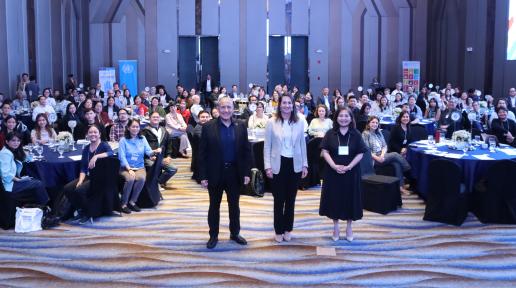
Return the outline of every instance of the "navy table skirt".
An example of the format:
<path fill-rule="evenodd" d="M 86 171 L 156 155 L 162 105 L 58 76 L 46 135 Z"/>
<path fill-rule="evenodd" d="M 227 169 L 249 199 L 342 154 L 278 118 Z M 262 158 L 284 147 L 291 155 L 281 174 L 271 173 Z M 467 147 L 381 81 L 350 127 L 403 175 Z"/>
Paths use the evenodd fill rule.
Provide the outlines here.
<path fill-rule="evenodd" d="M 466 156 L 455 159 L 452 154 L 459 155 L 464 152 L 451 149 L 446 145 L 436 146 L 437 153 L 427 151 L 431 148 L 425 144 L 428 142 L 425 140 L 411 144 L 407 153 L 407 159 L 411 166 L 411 174 L 417 181 L 417 188 L 420 195 L 425 198 L 427 194 L 429 181 L 437 181 L 440 179 L 428 179 L 428 169 L 430 161 L 434 159 L 444 158 L 456 162 L 462 169 L 462 183 L 464 183 L 466 189 L 466 193 L 472 193 L 476 182 L 481 179 L 495 162 L 499 160 L 516 159 L 516 156 L 507 154 L 498 149 L 492 153 L 485 149 L 478 147 L 473 151 L 469 151 Z M 485 155 L 493 159 L 491 160 L 480 160 L 474 156 Z M 507 147 L 503 149 L 515 149 Z M 445 154 L 441 153 L 450 153 L 451 155 Z"/>
<path fill-rule="evenodd" d="M 60 187 L 77 178 L 78 178 L 80 171 L 80 161 L 70 159 L 69 156 L 76 156 L 82 154 L 82 145 L 76 145 L 77 151 L 66 152 L 63 154 L 64 158 L 58 159 L 59 153 L 51 151 L 45 144 L 43 154 L 44 160 L 30 162 L 24 165 L 27 173 L 30 176 L 39 179 L 44 183 L 46 188 Z"/>

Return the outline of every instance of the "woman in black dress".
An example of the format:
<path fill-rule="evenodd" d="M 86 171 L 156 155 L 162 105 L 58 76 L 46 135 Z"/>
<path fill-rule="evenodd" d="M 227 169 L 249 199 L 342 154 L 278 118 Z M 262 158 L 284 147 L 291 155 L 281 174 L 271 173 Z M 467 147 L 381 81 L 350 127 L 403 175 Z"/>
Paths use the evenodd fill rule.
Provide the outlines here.
<path fill-rule="evenodd" d="M 333 219 L 334 224 L 333 239 L 335 241 L 339 240 L 339 220 L 347 220 L 346 239 L 351 242 L 353 240 L 352 225 L 352 221 L 361 219 L 363 215 L 362 211 L 361 190 L 361 172 L 359 163 L 367 149 L 361 135 L 355 127 L 356 125 L 351 111 L 346 108 L 339 108 L 334 117 L 333 129 L 327 132 L 321 143 L 322 154 L 327 164 L 324 171 L 319 214 L 326 217 Z"/>

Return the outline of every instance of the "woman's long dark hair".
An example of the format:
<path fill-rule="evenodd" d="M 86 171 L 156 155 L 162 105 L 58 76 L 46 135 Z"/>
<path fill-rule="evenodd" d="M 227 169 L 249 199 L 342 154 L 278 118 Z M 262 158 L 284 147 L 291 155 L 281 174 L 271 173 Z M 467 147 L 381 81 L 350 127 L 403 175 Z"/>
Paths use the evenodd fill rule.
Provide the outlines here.
<path fill-rule="evenodd" d="M 140 125 L 140 121 L 137 119 L 130 119 L 127 124 L 126 127 L 124 134 L 124 136 L 126 139 L 130 139 L 132 138 L 129 130 L 130 126 L 135 122 L 137 122 L 139 126 Z M 141 128 L 136 137 L 141 139 L 143 136 L 141 134 Z"/>
<path fill-rule="evenodd" d="M 66 112 L 65 114 L 66 116 L 70 116 L 69 108 L 73 105 L 75 106 L 75 103 L 72 102 L 68 104 L 66 108 Z M 77 114 L 77 106 L 76 109 L 76 113 L 74 114 Z"/>
<path fill-rule="evenodd" d="M 7 134 L 7 124 L 8 120 L 13 119 L 15 120 L 16 124 L 15 129 L 14 127 L 13 131 L 16 131 L 16 127 L 18 123 L 18 122 L 14 116 L 10 115 L 9 115 L 2 121 L 0 131 L 5 134 Z M 22 137 L 21 139 L 23 139 Z"/>
<path fill-rule="evenodd" d="M 343 111 L 346 111 L 349 115 L 351 119 L 351 121 L 349 125 L 350 128 L 356 129 L 356 123 L 353 114 L 349 108 L 345 107 L 339 107 L 335 113 L 334 112 L 333 123 L 333 130 L 337 132 L 339 131 L 340 127 L 340 126 L 337 119 L 338 119 L 339 114 Z"/>
<path fill-rule="evenodd" d="M 290 99 L 291 102 L 293 107 L 290 115 L 288 121 L 289 124 L 294 123 L 296 123 L 299 119 L 298 114 L 297 116 L 297 111 L 295 107 L 294 101 L 292 97 L 288 95 L 283 95 L 279 98 L 279 102 L 278 105 L 282 105 L 281 104 L 283 98 L 287 98 Z M 281 115 L 280 107 L 276 108 L 278 109 L 276 113 L 276 121 L 280 121 L 283 123 L 284 120 L 286 120 L 282 118 L 282 113 Z"/>
<path fill-rule="evenodd" d="M 23 138 L 22 134 L 16 131 L 11 132 L 7 133 L 6 138 L 6 143 L 5 147 L 13 153 L 15 159 L 19 161 L 24 161 L 26 157 L 25 153 L 22 148 Z M 20 146 L 16 149 L 11 148 L 7 143 L 16 137 L 20 140 Z"/>
<path fill-rule="evenodd" d="M 402 118 L 405 114 L 409 116 L 410 118 L 410 113 L 406 111 L 402 111 L 396 119 L 396 123 L 397 125 L 401 125 L 401 120 Z"/>

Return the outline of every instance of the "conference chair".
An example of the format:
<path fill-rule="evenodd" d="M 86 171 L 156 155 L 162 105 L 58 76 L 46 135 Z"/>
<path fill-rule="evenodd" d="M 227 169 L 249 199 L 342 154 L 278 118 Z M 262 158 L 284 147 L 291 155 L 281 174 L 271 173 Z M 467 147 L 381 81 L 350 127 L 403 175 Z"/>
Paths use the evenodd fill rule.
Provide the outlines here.
<path fill-rule="evenodd" d="M 516 162 L 509 160 L 502 161 L 498 161 L 490 167 L 485 178 L 478 182 L 475 186 L 472 203 L 472 210 L 481 223 L 516 224 L 516 187 L 513 180 L 516 174 Z"/>
<path fill-rule="evenodd" d="M 375 170 L 373 166 L 373 160 L 369 149 L 363 154 L 363 158 L 360 162 L 360 166 L 362 174 L 362 194 L 363 206 L 366 210 L 382 214 L 387 214 L 395 210 L 402 205 L 402 201 L 400 193 L 400 188 L 399 179 L 395 177 L 375 174 Z"/>
<path fill-rule="evenodd" d="M 307 177 L 301 180 L 300 185 L 300 189 L 305 189 L 313 187 L 321 184 L 321 169 L 324 164 L 322 159 L 320 155 L 321 153 L 320 144 L 323 138 L 317 137 L 308 141 L 307 148 L 308 172 Z"/>
<path fill-rule="evenodd" d="M 464 221 L 468 212 L 468 200 L 465 191 L 465 186 L 461 184 L 462 170 L 458 164 L 452 161 L 444 159 L 435 159 L 430 162 L 428 170 L 429 178 L 433 180 L 429 182 L 425 213 L 423 219 L 427 221 L 431 221 L 460 226 Z"/>
<path fill-rule="evenodd" d="M 158 179 L 161 173 L 162 162 L 163 158 L 163 154 L 161 153 L 155 157 L 156 159 L 151 167 L 146 167 L 147 171 L 145 184 L 140 194 L 138 199 L 137 204 L 140 208 L 153 208 L 157 206 L 162 198 L 161 193 L 159 189 Z"/>
<path fill-rule="evenodd" d="M 114 211 L 121 211 L 118 182 L 120 166 L 119 158 L 113 157 L 105 157 L 107 158 L 98 159 L 96 163 L 95 168 L 91 170 L 89 177 L 90 177 L 90 188 L 86 198 L 87 200 L 84 209 L 87 216 L 94 218 L 107 215 L 111 215 Z"/>

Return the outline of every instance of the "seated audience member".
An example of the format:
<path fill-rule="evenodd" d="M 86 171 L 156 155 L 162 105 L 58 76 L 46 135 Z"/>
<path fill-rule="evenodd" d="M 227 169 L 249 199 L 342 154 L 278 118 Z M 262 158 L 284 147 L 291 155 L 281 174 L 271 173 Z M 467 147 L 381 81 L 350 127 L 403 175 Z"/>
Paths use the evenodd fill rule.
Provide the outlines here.
<path fill-rule="evenodd" d="M 466 111 L 463 112 L 463 116 L 465 120 L 464 123 L 464 129 L 470 130 L 472 132 L 472 136 L 481 135 L 481 134 L 486 132 L 484 128 L 486 123 L 487 123 L 486 118 L 487 120 L 487 114 L 480 110 L 480 105 L 478 101 L 474 101 L 471 105 L 471 110 L 466 112 Z M 474 120 L 469 119 L 469 115 L 471 115 L 472 114 L 476 115 Z"/>
<path fill-rule="evenodd" d="M 75 104 L 70 102 L 67 107 L 66 109 L 66 113 L 59 123 L 58 127 L 59 131 L 67 131 L 72 132 L 72 130 L 69 126 L 69 121 L 76 121 L 76 125 L 73 131 L 73 135 L 74 139 L 80 139 L 79 134 L 83 133 L 84 129 L 82 121 L 77 113 Z"/>
<path fill-rule="evenodd" d="M 428 103 L 428 106 L 425 112 L 425 116 L 423 116 L 427 119 L 430 119 L 435 121 L 439 121 L 441 113 L 441 111 L 438 104 L 436 99 L 435 98 L 431 98 Z"/>
<path fill-rule="evenodd" d="M 120 109 L 125 108 L 130 104 L 127 102 L 127 98 L 124 96 L 120 90 L 116 90 L 115 93 L 115 103 Z"/>
<path fill-rule="evenodd" d="M 8 101 L 4 101 L 1 105 L 0 123 L 3 123 L 4 119 L 9 116 L 12 116 L 13 114 L 12 108 L 11 107 L 11 103 Z"/>
<path fill-rule="evenodd" d="M 27 128 L 28 127 L 19 121 L 13 116 L 8 116 L 3 122 L 1 126 L 0 136 L 1 140 L 0 144 L 2 148 L 5 143 L 5 137 L 8 133 L 15 132 L 19 133 L 22 137 L 22 146 L 32 143 L 30 132 Z"/>
<path fill-rule="evenodd" d="M 192 134 L 194 138 L 197 138 L 197 140 L 200 140 L 202 135 L 202 125 L 203 125 L 209 121 L 210 121 L 211 117 L 210 113 L 205 110 L 204 110 L 200 112 L 198 116 L 199 117 L 199 121 L 198 125 L 195 126 L 192 131 Z M 263 108 L 263 104 L 262 102 L 262 106 Z"/>
<path fill-rule="evenodd" d="M 133 101 L 134 101 L 134 104 L 132 106 L 132 115 L 137 115 L 144 116 L 147 112 L 148 114 L 148 107 L 142 103 L 142 100 L 140 96 L 136 96 Z"/>
<path fill-rule="evenodd" d="M 456 109 L 456 105 L 454 100 L 452 99 L 451 99 L 446 103 L 447 107 L 441 114 L 441 116 L 439 120 L 439 125 L 441 129 L 446 131 L 446 138 L 451 138 L 454 131 L 461 130 L 462 128 L 462 115 L 460 111 Z M 452 114 L 455 113 L 459 113 L 460 117 L 460 119 L 455 121 L 452 119 Z"/>
<path fill-rule="evenodd" d="M 357 123 L 358 125 L 358 122 L 367 122 L 368 119 L 370 114 L 371 109 L 371 105 L 368 103 L 364 103 L 361 107 L 356 119 L 355 120 Z"/>
<path fill-rule="evenodd" d="M 404 157 L 395 152 L 391 152 L 387 153 L 387 145 L 383 135 L 379 128 L 379 118 L 375 116 L 371 116 L 368 121 L 365 129 L 362 133 L 363 140 L 372 153 L 373 165 L 380 166 L 393 165 L 396 175 L 400 181 L 400 190 L 405 194 L 411 193 L 404 188 L 404 173 L 410 171 L 410 165 Z"/>
<path fill-rule="evenodd" d="M 268 120 L 268 116 L 264 113 L 265 108 L 264 107 L 264 103 L 262 102 L 257 102 L 256 105 L 256 111 L 249 117 L 248 124 L 248 128 L 254 129 L 257 128 L 265 128 L 265 126 Z"/>
<path fill-rule="evenodd" d="M 103 158 L 113 155 L 113 151 L 109 145 L 101 140 L 100 130 L 98 125 L 95 124 L 90 126 L 87 131 L 88 138 L 90 142 L 82 151 L 82 157 L 80 163 L 80 171 L 79 178 L 70 182 L 64 186 L 64 193 L 70 201 L 74 209 L 78 211 L 76 219 L 81 223 L 86 223 L 90 216 L 85 214 L 83 208 L 85 207 L 87 200 L 87 194 L 89 193 L 90 185 L 89 174 L 94 167 L 97 160 Z"/>
<path fill-rule="evenodd" d="M 95 113 L 96 123 L 99 123 L 100 126 L 105 127 L 106 123 L 110 124 L 108 123 L 110 122 L 105 122 L 105 120 L 102 116 L 103 109 L 102 102 L 94 102 L 93 109 L 93 110 Z"/>
<path fill-rule="evenodd" d="M 153 97 L 151 101 L 151 104 L 148 110 L 148 113 L 151 114 L 155 112 L 157 112 L 160 116 L 164 118 L 166 115 L 166 113 L 164 109 L 160 104 L 159 98 L 157 97 Z"/>
<path fill-rule="evenodd" d="M 119 144 L 118 155 L 121 165 L 121 169 L 120 173 L 125 181 L 124 188 L 123 186 L 121 209 L 124 213 L 129 214 L 133 211 L 139 213 L 140 209 L 136 204 L 137 201 L 146 179 L 146 172 L 144 164 L 144 156 L 153 156 L 154 154 L 161 153 L 161 147 L 153 151 L 145 138 L 140 133 L 140 122 L 136 119 L 132 119 L 128 122 L 125 135 L 120 140 Z M 155 161 L 155 156 L 150 159 Z"/>
<path fill-rule="evenodd" d="M 416 105 L 416 97 L 413 95 L 412 95 L 408 97 L 408 112 L 410 113 L 411 123 L 411 124 L 415 124 L 419 122 L 423 117 L 423 115 L 420 107 Z"/>
<path fill-rule="evenodd" d="M 491 132 L 497 137 L 499 142 L 505 144 L 512 145 L 510 146 L 516 147 L 516 141 L 514 141 L 516 134 L 516 122 L 508 118 L 508 109 L 502 107 L 497 108 L 497 113 L 498 117 L 492 121 L 491 126 Z"/>
<path fill-rule="evenodd" d="M 388 145 L 388 152 L 395 152 L 404 156 L 405 156 L 407 152 L 407 148 L 410 140 L 410 117 L 408 111 L 402 111 L 399 115 L 396 120 L 396 125 L 391 129 L 391 133 Z"/>
<path fill-rule="evenodd" d="M 24 91 L 17 91 L 16 94 L 16 98 L 12 103 L 12 109 L 15 110 L 23 110 L 21 109 L 29 110 L 30 108 L 30 104 L 26 99 L 26 95 Z"/>
<path fill-rule="evenodd" d="M 87 136 L 87 132 L 90 126 L 95 125 L 97 125 L 101 136 L 101 140 L 103 141 L 107 141 L 107 137 L 105 127 L 101 125 L 98 121 L 97 116 L 94 110 L 90 109 L 86 109 L 84 113 L 84 121 L 82 126 L 80 132 L 78 132 L 77 139 L 83 139 Z"/>
<path fill-rule="evenodd" d="M 203 110 L 202 106 L 200 104 L 200 99 L 199 95 L 193 95 L 192 98 L 193 103 L 191 107 L 190 106 L 190 110 L 194 123 L 187 123 L 195 126 L 196 123 L 198 123 L 198 116 L 199 112 Z"/>
<path fill-rule="evenodd" d="M 308 127 L 308 132 L 309 136 L 321 138 L 325 135 L 328 130 L 332 129 L 333 125 L 333 121 L 328 118 L 329 115 L 327 106 L 323 104 L 319 104 L 314 114 L 315 117 L 311 120 L 310 124 Z"/>
<path fill-rule="evenodd" d="M 357 106 L 357 100 L 355 96 L 349 96 L 347 102 L 348 107 L 352 113 L 355 120 L 358 118 L 358 113 L 359 115 L 360 110 Z"/>
<path fill-rule="evenodd" d="M 211 114 L 211 118 L 214 119 L 218 119 L 220 114 L 219 115 L 219 111 L 218 108 L 214 107 L 213 109 L 212 107 Z"/>
<path fill-rule="evenodd" d="M 93 108 L 93 100 L 89 98 L 86 98 L 77 108 L 77 113 L 79 114 L 80 118 L 84 120 L 84 117 L 85 111 L 94 109 Z"/>
<path fill-rule="evenodd" d="M 243 121 L 248 122 L 249 119 L 254 112 L 250 110 L 250 105 L 252 104 L 256 105 L 258 101 L 257 98 L 257 96 L 252 95 L 248 97 L 248 101 L 249 101 L 247 106 L 244 110 L 240 116 L 240 119 L 245 120 Z"/>
<path fill-rule="evenodd" d="M 115 123 L 111 128 L 109 137 L 109 141 L 113 142 L 117 142 L 121 139 L 123 138 L 126 133 L 126 129 L 128 122 L 129 118 L 128 113 L 126 109 L 120 109 L 118 112 L 118 119 Z"/>
<path fill-rule="evenodd" d="M 156 96 L 158 97 L 159 103 L 160 103 L 162 107 L 167 107 L 167 105 L 170 101 L 174 101 L 173 100 L 172 96 L 168 95 L 168 94 L 166 91 L 164 86 L 162 85 L 158 85 L 156 88 L 156 89 L 158 93 Z"/>
<path fill-rule="evenodd" d="M 62 115 L 66 114 L 66 109 L 68 106 L 68 104 L 72 103 L 71 101 L 67 100 L 67 96 L 66 98 L 65 95 L 60 94 L 59 90 L 55 90 L 57 91 L 54 91 L 54 99 L 56 99 L 56 104 L 55 109 L 56 113 L 58 113 Z"/>
<path fill-rule="evenodd" d="M 48 115 L 53 114 L 55 114 L 55 110 L 49 105 L 48 106 L 46 101 L 47 101 L 45 96 L 41 95 L 38 98 L 38 106 L 36 106 L 33 110 L 32 115 L 32 119 L 35 123 L 36 121 L 36 116 L 38 116 L 40 114 L 45 114 L 48 118 Z"/>
<path fill-rule="evenodd" d="M 31 132 L 31 139 L 33 144 L 48 144 L 51 140 L 55 142 L 57 135 L 56 133 L 49 123 L 46 114 L 41 113 L 37 115 L 35 128 Z"/>
<path fill-rule="evenodd" d="M 101 116 L 103 120 L 106 125 L 113 124 L 117 114 L 118 114 L 119 108 L 115 103 L 115 99 L 112 97 L 108 97 L 107 100 L 107 104 L 103 109 Z"/>
<path fill-rule="evenodd" d="M 165 118 L 166 122 L 166 129 L 169 134 L 169 137 L 173 138 L 178 137 L 180 138 L 179 152 L 183 157 L 187 157 L 187 148 L 189 147 L 189 143 L 188 138 L 186 133 L 187 125 L 183 119 L 182 115 L 175 109 L 171 106 L 168 113 Z"/>
<path fill-rule="evenodd" d="M 391 100 L 392 106 L 391 104 L 392 108 L 394 108 L 401 107 L 405 102 L 402 93 L 396 93 L 394 96 L 394 98 L 392 102 Z"/>
<path fill-rule="evenodd" d="M 150 119 L 149 125 L 142 130 L 142 134 L 146 139 L 151 149 L 155 150 L 161 148 L 163 155 L 163 159 L 161 164 L 162 172 L 158 179 L 158 183 L 162 188 L 166 188 L 167 181 L 175 175 L 178 169 L 173 165 L 172 160 L 172 147 L 169 142 L 169 135 L 165 128 L 159 125 L 160 121 L 160 116 L 158 112 L 154 112 L 150 115 Z M 145 166 L 149 167 L 153 166 L 155 161 L 154 161 L 149 158 L 145 158 Z"/>
<path fill-rule="evenodd" d="M 490 126 L 493 120 L 494 119 L 498 118 L 498 113 L 496 113 L 496 108 L 500 108 L 500 107 L 504 108 L 508 111 L 507 114 L 507 118 L 511 120 L 516 121 L 515 115 L 512 111 L 508 110 L 507 103 L 505 99 L 498 99 L 498 100 L 494 113 L 491 113 L 489 120 Z"/>
<path fill-rule="evenodd" d="M 188 125 L 190 121 L 191 115 L 191 113 L 189 109 L 187 109 L 187 104 L 185 99 L 180 99 L 179 102 L 179 104 L 177 108 L 177 112 L 182 115 L 183 118 L 186 124 Z M 216 109 L 216 107 L 215 107 L 211 109 Z"/>
<path fill-rule="evenodd" d="M 21 173 L 26 157 L 21 145 L 22 137 L 18 132 L 11 132 L 6 135 L 5 146 L 0 151 L 0 168 L 2 183 L 5 190 L 11 198 L 20 201 L 33 204 L 45 205 L 49 201 L 49 197 L 45 188 L 44 184 L 40 181 L 27 176 L 21 177 L 20 173 Z"/>
<path fill-rule="evenodd" d="M 377 94 L 381 96 L 380 97 L 379 103 L 374 110 L 373 107 L 371 113 L 371 114 L 376 115 L 380 116 L 378 117 L 392 116 L 392 110 L 390 105 L 386 96 L 379 93 Z"/>

